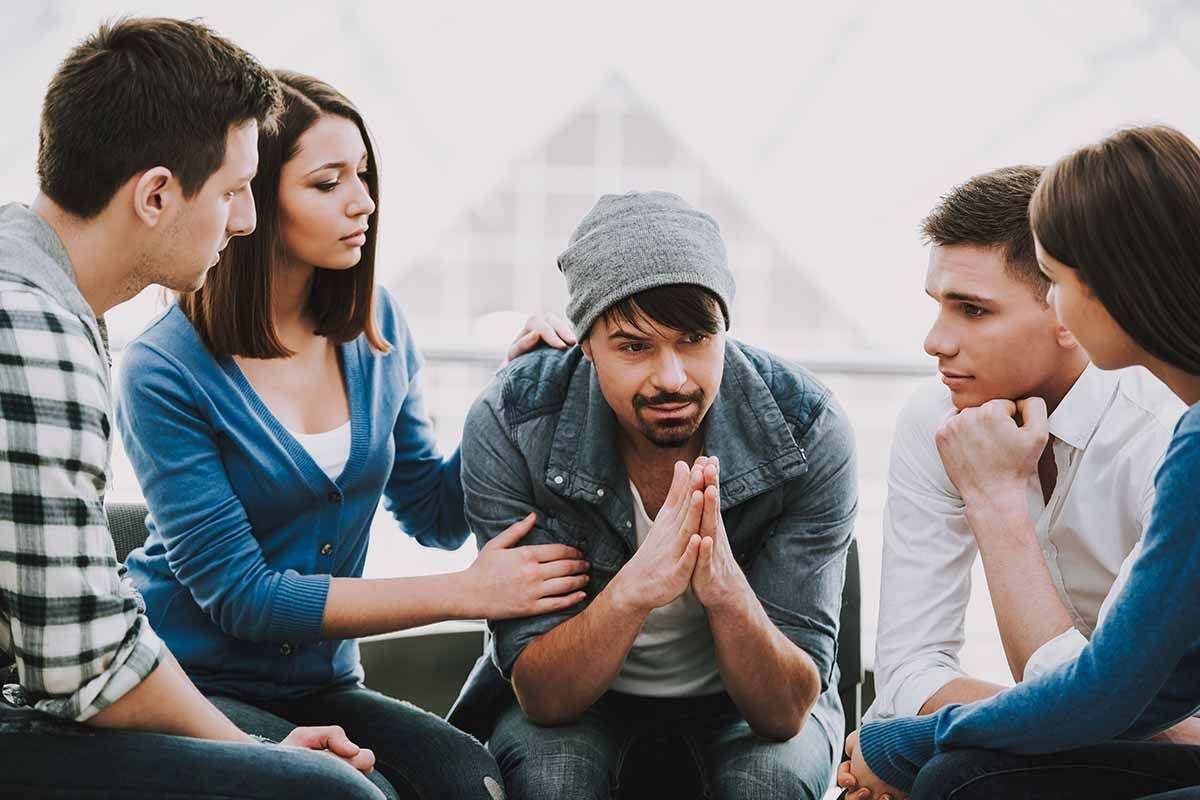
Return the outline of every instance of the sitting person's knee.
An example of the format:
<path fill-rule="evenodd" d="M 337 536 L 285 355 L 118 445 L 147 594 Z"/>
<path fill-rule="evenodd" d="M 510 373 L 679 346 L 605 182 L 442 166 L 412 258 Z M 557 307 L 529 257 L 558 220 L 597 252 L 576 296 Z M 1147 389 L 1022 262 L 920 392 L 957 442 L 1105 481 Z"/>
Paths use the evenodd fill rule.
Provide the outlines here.
<path fill-rule="evenodd" d="M 549 800 L 562 797 L 578 798 L 582 800 L 610 798 L 611 778 L 602 753 L 580 740 L 564 737 L 548 736 L 511 744 L 496 754 L 510 797 L 526 798 L 530 800 Z"/>
<path fill-rule="evenodd" d="M 922 767 L 914 784 L 913 793 L 922 797 L 937 798 L 947 797 L 952 793 L 957 797 L 966 795 L 960 791 L 966 783 L 973 781 L 989 773 L 994 769 L 1002 768 L 1005 755 L 991 751 L 970 748 L 945 751 L 935 756 Z"/>
<path fill-rule="evenodd" d="M 774 758 L 762 754 L 748 753 L 742 757 L 725 763 L 712 780 L 712 797 L 716 800 L 768 800 L 772 798 L 794 798 L 805 800 L 818 800 L 823 794 L 828 782 L 828 776 L 813 775 L 801 764 L 785 758 Z"/>

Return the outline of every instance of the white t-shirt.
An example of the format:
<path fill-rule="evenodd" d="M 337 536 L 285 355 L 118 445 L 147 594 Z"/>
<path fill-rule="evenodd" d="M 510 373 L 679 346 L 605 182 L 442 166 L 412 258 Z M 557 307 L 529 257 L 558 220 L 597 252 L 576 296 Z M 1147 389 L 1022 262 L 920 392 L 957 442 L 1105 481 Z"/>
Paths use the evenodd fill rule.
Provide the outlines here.
<path fill-rule="evenodd" d="M 714 643 L 706 612 L 689 587 L 680 597 L 665 606 L 652 610 L 629 652 L 621 670 L 611 686 L 613 690 L 635 695 L 661 697 L 699 696 L 724 691 L 717 664 Z M 644 542 L 653 523 L 647 513 L 638 490 L 630 481 L 638 546 Z"/>
<path fill-rule="evenodd" d="M 311 434 L 304 434 L 289 430 L 291 434 L 305 449 L 314 461 L 330 479 L 336 481 L 344 469 L 349 456 L 351 444 L 351 425 L 349 420 L 339 427 L 326 432 Z"/>

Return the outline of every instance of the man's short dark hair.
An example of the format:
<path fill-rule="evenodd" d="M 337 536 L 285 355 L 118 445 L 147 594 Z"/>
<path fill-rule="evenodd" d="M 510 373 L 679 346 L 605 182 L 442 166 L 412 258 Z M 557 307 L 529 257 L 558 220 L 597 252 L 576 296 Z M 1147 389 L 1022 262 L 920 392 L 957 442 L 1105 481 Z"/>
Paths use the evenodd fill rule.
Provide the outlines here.
<path fill-rule="evenodd" d="M 694 284 L 669 284 L 648 289 L 625 298 L 605 310 L 602 315 L 608 325 L 627 324 L 638 330 L 643 330 L 643 320 L 647 319 L 662 327 L 690 334 L 699 333 L 714 335 L 723 328 L 728 329 L 727 314 L 720 300 L 713 292 Z"/>
<path fill-rule="evenodd" d="M 273 75 L 246 52 L 198 22 L 161 18 L 125 18 L 103 25 L 67 55 L 49 84 L 41 115 L 37 169 L 41 191 L 67 212 L 83 218 L 94 217 L 107 205 L 120 186 L 137 173 L 158 166 L 168 167 L 179 180 L 185 197 L 194 196 L 224 161 L 226 140 L 230 127 L 254 120 L 267 125 L 280 102 L 280 91 Z"/>
<path fill-rule="evenodd" d="M 1033 235 L 1029 215 L 1029 204 L 1043 171 L 1041 166 L 1020 165 L 1002 168 L 973 177 L 944 195 L 922 224 L 923 239 L 927 243 L 940 246 L 969 245 L 985 248 L 999 248 L 1003 254 L 1009 275 L 1026 283 L 1044 300 L 1049 285 L 1037 266 Z"/>

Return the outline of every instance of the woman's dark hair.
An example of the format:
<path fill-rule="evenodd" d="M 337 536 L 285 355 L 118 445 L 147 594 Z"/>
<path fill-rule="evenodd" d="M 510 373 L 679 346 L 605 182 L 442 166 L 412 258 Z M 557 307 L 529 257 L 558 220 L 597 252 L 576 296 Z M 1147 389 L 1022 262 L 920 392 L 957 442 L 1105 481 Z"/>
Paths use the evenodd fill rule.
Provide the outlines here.
<path fill-rule="evenodd" d="M 346 97 L 321 80 L 281 69 L 274 73 L 283 89 L 283 108 L 273 130 L 259 135 L 259 167 L 251 186 L 257 209 L 257 230 L 250 236 L 232 238 L 201 289 L 178 297 L 179 304 L 212 354 L 265 359 L 294 355 L 280 341 L 274 326 L 271 302 L 274 267 L 284 251 L 279 222 L 279 190 L 282 167 L 296 154 L 301 136 L 325 114 L 350 119 L 359 129 L 367 152 L 368 170 L 365 180 L 375 205 L 358 265 L 346 270 L 316 269 L 306 309 L 316 323 L 315 333 L 341 344 L 365 334 L 372 348 L 385 353 L 391 348 L 378 331 L 374 311 L 374 271 L 380 198 L 380 168 L 369 133 L 360 113 Z"/>
<path fill-rule="evenodd" d="M 1129 128 L 1065 156 L 1046 171 L 1031 201 L 1030 214 L 1034 233 L 1045 252 L 1061 263 L 1078 271 L 1081 280 L 1136 343 L 1153 356 L 1191 374 L 1200 374 L 1200 151 L 1183 133 L 1167 126 Z"/>
<path fill-rule="evenodd" d="M 192 198 L 223 164 L 229 128 L 255 120 L 265 128 L 278 108 L 281 93 L 274 77 L 249 54 L 199 22 L 162 18 L 124 18 L 102 25 L 66 56 L 48 85 L 40 120 L 37 171 L 41 191 L 67 212 L 82 218 L 93 218 L 107 206 L 120 186 L 134 175 L 157 166 L 165 166 L 178 178 L 185 198 Z"/>

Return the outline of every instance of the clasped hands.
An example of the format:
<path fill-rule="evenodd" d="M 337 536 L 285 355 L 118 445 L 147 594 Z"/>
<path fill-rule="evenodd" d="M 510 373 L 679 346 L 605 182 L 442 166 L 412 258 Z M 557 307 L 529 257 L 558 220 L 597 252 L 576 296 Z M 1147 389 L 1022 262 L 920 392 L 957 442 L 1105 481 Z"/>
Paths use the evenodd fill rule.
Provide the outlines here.
<path fill-rule="evenodd" d="M 711 612 L 732 608 L 753 593 L 731 549 L 720 510 L 719 462 L 716 457 L 700 456 L 690 469 L 684 461 L 675 462 L 670 490 L 645 540 L 613 580 L 613 587 L 624 606 L 644 612 L 667 605 L 691 587 L 698 601 Z"/>
<path fill-rule="evenodd" d="M 844 800 L 904 800 L 907 795 L 878 778 L 863 758 L 859 744 L 859 731 L 855 730 L 848 737 L 845 744 L 845 752 L 848 758 L 839 765 L 837 772 L 836 785 L 844 790 Z"/>

